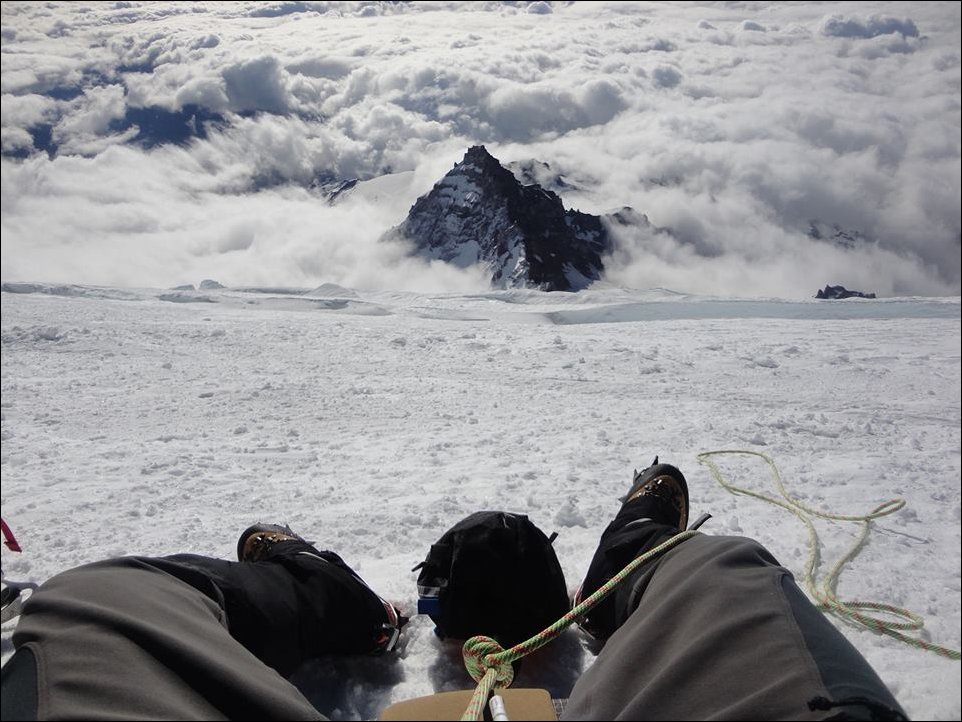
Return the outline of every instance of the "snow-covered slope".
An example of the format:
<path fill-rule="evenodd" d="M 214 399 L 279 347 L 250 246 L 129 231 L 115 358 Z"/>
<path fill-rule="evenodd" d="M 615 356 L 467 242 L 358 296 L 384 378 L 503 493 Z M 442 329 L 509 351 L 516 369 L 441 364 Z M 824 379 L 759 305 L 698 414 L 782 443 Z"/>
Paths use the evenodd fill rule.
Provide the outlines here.
<path fill-rule="evenodd" d="M 594 290 L 577 294 L 506 290 L 468 296 L 355 291 L 328 285 L 306 295 L 220 290 L 184 292 L 18 284 L 2 294 L 2 508 L 26 552 L 20 556 L 3 549 L 3 570 L 10 578 L 40 581 L 64 569 L 112 555 L 193 552 L 230 558 L 238 533 L 254 520 L 286 522 L 321 545 L 333 547 L 384 595 L 413 610 L 416 574 L 408 572 L 444 530 L 475 509 L 498 508 L 527 513 L 542 529 L 560 531 L 556 546 L 570 589 L 579 583 L 602 530 L 616 510 L 633 470 L 659 454 L 689 476 L 694 516 L 710 510 L 715 516 L 704 532 L 756 536 L 790 569 L 800 574 L 806 558 L 806 531 L 793 516 L 722 490 L 694 459 L 700 451 L 722 448 L 760 449 L 776 459 L 792 492 L 812 506 L 860 514 L 897 495 L 907 499 L 908 509 L 879 522 L 868 546 L 840 582 L 840 596 L 904 605 L 925 616 L 930 640 L 960 647 L 960 299 L 790 302 L 680 296 L 667 291 Z M 372 718 L 387 702 L 469 685 L 454 645 L 437 641 L 426 618 L 414 618 L 396 658 L 319 661 L 306 666 L 297 679 L 324 712 L 336 717 Z M 960 718 L 959 665 L 843 625 L 842 631 L 863 652 L 914 718 Z M 592 657 L 572 632 L 525 664 L 520 684 L 545 686 L 563 696 Z M 852 525 L 820 523 L 825 564 L 834 562 L 855 536 Z M 736 481 L 760 490 L 770 483 L 761 464 L 726 461 L 722 468 Z M 10 655 L 12 626 L 3 626 L 3 654 Z"/>
<path fill-rule="evenodd" d="M 348 200 L 353 201 L 363 200 L 373 204 L 386 200 L 405 199 L 410 195 L 412 186 L 416 178 L 415 171 L 405 171 L 397 173 L 383 175 L 362 181 L 355 179 L 334 181 L 325 185 L 318 186 L 316 190 L 332 205 L 343 203 Z"/>

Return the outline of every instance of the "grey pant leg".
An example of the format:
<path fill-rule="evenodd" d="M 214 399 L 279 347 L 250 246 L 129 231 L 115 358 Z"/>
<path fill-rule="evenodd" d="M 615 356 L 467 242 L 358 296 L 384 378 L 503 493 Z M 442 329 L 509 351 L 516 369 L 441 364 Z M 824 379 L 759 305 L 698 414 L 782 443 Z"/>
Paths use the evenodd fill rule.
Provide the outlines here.
<path fill-rule="evenodd" d="M 268 719 L 313 720 L 324 719 L 293 685 L 263 663 L 229 634 L 225 613 L 215 599 L 184 582 L 136 558 L 121 558 L 84 566 L 51 578 L 27 602 L 13 640 L 17 649 L 28 648 L 36 659 L 38 719 Z"/>
<path fill-rule="evenodd" d="M 573 690 L 563 719 L 702 720 L 790 720 L 824 719 L 842 711 L 851 719 L 872 719 L 870 708 L 856 704 L 830 710 L 809 710 L 809 702 L 819 697 L 835 701 L 863 698 L 904 716 L 900 706 L 862 656 L 803 595 L 788 572 L 758 543 L 746 538 L 702 536 L 692 537 L 647 567 L 633 580 L 635 611 L 611 638 Z"/>

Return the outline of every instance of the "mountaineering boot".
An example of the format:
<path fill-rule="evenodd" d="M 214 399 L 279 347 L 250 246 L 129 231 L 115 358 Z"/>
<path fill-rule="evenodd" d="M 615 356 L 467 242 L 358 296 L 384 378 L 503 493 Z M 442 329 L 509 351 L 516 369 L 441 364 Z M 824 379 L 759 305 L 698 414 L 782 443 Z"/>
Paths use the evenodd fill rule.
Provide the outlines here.
<path fill-rule="evenodd" d="M 256 524 L 251 526 L 240 535 L 237 545 L 237 556 L 239 561 L 260 561 L 267 557 L 275 544 L 284 541 L 296 541 L 311 547 L 308 543 L 288 526 L 284 526 L 269 524 Z"/>
<path fill-rule="evenodd" d="M 395 606 L 378 596 L 360 576 L 335 553 L 327 550 L 321 551 L 294 532 L 289 526 L 259 523 L 251 526 L 240 535 L 237 545 L 237 555 L 240 562 L 263 562 L 277 560 L 295 560 L 299 557 L 320 560 L 331 568 L 323 570 L 336 583 L 353 587 L 355 592 L 368 600 L 373 608 L 381 607 L 375 614 L 384 613 L 370 653 L 379 654 L 390 651 L 395 647 L 401 630 L 408 620 Z"/>
<path fill-rule="evenodd" d="M 644 506 L 651 508 L 651 519 L 667 523 L 681 531 L 687 529 L 689 500 L 687 484 L 682 472 L 671 464 L 659 464 L 657 455 L 652 465 L 641 471 L 634 472 L 632 485 L 626 495 L 620 498 L 624 506 L 641 500 L 649 502 Z"/>
<path fill-rule="evenodd" d="M 686 480 L 680 470 L 670 464 L 660 464 L 656 456 L 652 465 L 640 471 L 634 470 L 631 485 L 627 493 L 619 499 L 622 504 L 616 516 L 603 533 L 584 580 L 574 595 L 573 608 L 578 606 L 617 574 L 635 558 L 687 528 L 689 499 Z M 631 586 L 630 580 L 626 580 L 602 601 L 580 618 L 579 624 L 583 631 L 598 641 L 606 640 L 630 614 L 627 602 Z"/>

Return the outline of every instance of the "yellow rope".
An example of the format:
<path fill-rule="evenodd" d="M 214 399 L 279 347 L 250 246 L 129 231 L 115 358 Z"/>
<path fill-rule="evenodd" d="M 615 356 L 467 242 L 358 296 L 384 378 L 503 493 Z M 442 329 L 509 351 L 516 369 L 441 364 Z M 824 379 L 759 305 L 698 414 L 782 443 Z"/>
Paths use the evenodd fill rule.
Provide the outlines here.
<path fill-rule="evenodd" d="M 837 581 L 845 565 L 858 554 L 868 538 L 873 520 L 893 513 L 903 508 L 907 502 L 899 498 L 883 503 L 865 515 L 840 515 L 813 509 L 791 496 L 785 488 L 780 472 L 771 458 L 762 453 L 744 450 L 719 450 L 701 453 L 697 457 L 698 461 L 709 468 L 715 479 L 729 492 L 756 498 L 790 511 L 805 524 L 809 535 L 809 556 L 804 573 L 805 584 L 811 596 L 816 599 L 821 609 L 835 614 L 845 621 L 864 627 L 876 633 L 888 635 L 905 643 L 957 661 L 961 658 L 960 652 L 902 633 L 906 631 L 920 631 L 924 625 L 924 620 L 909 610 L 884 603 L 840 600 L 836 593 Z M 816 577 L 819 560 L 819 540 L 811 516 L 837 521 L 849 521 L 862 523 L 862 530 L 857 540 L 828 573 L 819 588 Z M 723 455 L 753 456 L 763 459 L 769 466 L 781 499 L 735 486 L 727 481 L 712 458 Z M 866 610 L 884 613 L 905 620 L 901 623 L 866 614 Z"/>
<path fill-rule="evenodd" d="M 465 642 L 462 652 L 465 665 L 469 674 L 479 684 L 461 720 L 480 720 L 489 695 L 493 689 L 509 687 L 513 680 L 513 663 L 557 638 L 566 628 L 579 619 L 603 600 L 625 579 L 641 565 L 662 554 L 698 533 L 697 531 L 684 531 L 672 537 L 634 560 L 591 595 L 543 631 L 507 650 L 503 650 L 495 640 L 484 636 L 473 637 Z"/>
<path fill-rule="evenodd" d="M 719 450 L 701 453 L 697 457 L 699 462 L 709 467 L 715 479 L 729 492 L 753 497 L 786 509 L 797 516 L 807 527 L 810 539 L 810 552 L 804 575 L 806 586 L 821 608 L 873 631 L 893 637 L 913 646 L 956 660 L 960 659 L 960 652 L 900 633 L 904 630 L 920 630 L 925 622 L 909 610 L 882 603 L 855 601 L 844 602 L 838 599 L 835 590 L 838 578 L 846 563 L 856 556 L 866 541 L 873 520 L 894 513 L 905 506 L 905 500 L 895 499 L 880 505 L 866 515 L 847 515 L 833 514 L 810 508 L 788 494 L 776 465 L 767 455 L 758 452 L 739 450 Z M 483 636 L 473 637 L 465 642 L 462 652 L 466 668 L 478 685 L 461 721 L 483 719 L 484 706 L 493 689 L 509 687 L 514 678 L 513 663 L 557 638 L 569 626 L 598 604 L 637 568 L 698 533 L 690 530 L 678 534 L 634 560 L 604 585 L 552 625 L 522 643 L 505 650 L 493 639 Z M 863 528 L 858 540 L 830 571 L 819 591 L 815 579 L 819 556 L 819 540 L 810 516 L 839 521 L 862 522 Z M 710 457 L 722 455 L 742 455 L 759 457 L 769 465 L 782 500 L 729 484 Z M 908 620 L 904 622 L 894 622 L 874 617 L 856 610 L 869 610 L 887 613 Z"/>

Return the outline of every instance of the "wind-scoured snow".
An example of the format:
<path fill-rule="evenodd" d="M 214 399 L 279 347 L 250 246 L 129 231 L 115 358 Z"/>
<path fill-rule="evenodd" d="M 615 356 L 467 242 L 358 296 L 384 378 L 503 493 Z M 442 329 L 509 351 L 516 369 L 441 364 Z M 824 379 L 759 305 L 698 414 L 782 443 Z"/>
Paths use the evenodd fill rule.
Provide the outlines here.
<path fill-rule="evenodd" d="M 812 507 L 859 515 L 896 496 L 907 500 L 907 509 L 879 521 L 867 547 L 841 578 L 839 596 L 904 606 L 926 617 L 925 638 L 958 649 L 960 636 L 960 300 L 917 298 L 795 302 L 685 296 L 662 290 L 595 289 L 574 295 L 515 289 L 468 295 L 352 291 L 332 284 L 315 289 L 182 291 L 4 283 L 2 298 L 2 508 L 25 553 L 1 552 L 8 579 L 39 581 L 73 566 L 115 555 L 189 552 L 232 558 L 238 533 L 254 521 L 284 522 L 322 547 L 334 548 L 381 594 L 413 612 L 416 574 L 409 572 L 443 531 L 474 510 L 496 508 L 528 514 L 543 530 L 561 532 L 555 544 L 570 589 L 576 588 L 634 470 L 656 456 L 681 467 L 690 482 L 693 518 L 708 510 L 714 515 L 704 532 L 756 537 L 799 577 L 807 558 L 806 529 L 780 509 L 726 493 L 695 460 L 697 452 L 741 447 L 772 455 L 792 493 Z M 426 618 L 414 617 L 395 657 L 313 661 L 296 678 L 323 712 L 336 718 L 373 718 L 388 702 L 470 685 L 456 644 L 437 641 Z M 958 719 L 961 714 L 959 664 L 840 624 L 915 719 Z M 572 631 L 525 663 L 519 683 L 565 696 L 593 655 Z M 824 567 L 834 563 L 856 537 L 855 524 L 818 522 Z M 721 466 L 736 484 L 775 493 L 762 463 L 725 459 Z M 3 658 L 11 653 L 12 624 L 3 626 Z"/>

